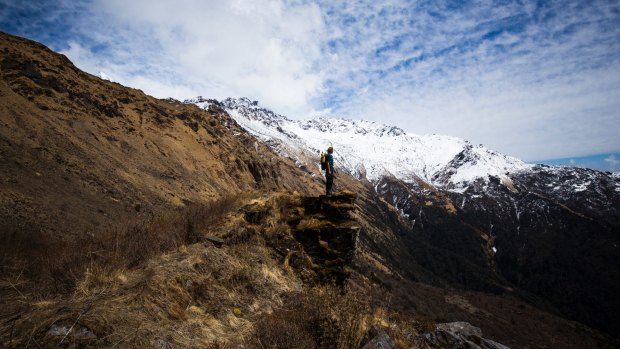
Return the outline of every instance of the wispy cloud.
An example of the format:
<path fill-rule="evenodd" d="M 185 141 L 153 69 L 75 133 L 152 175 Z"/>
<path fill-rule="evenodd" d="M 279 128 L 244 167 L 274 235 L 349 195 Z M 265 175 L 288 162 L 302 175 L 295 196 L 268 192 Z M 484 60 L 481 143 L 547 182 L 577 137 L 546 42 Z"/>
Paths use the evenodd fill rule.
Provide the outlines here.
<path fill-rule="evenodd" d="M 319 65 L 321 58 L 321 44 L 325 29 L 320 6 L 312 3 L 289 4 L 279 1 L 258 2 L 249 0 L 221 1 L 205 1 L 191 0 L 179 1 L 113 0 L 81 2 L 79 11 L 74 1 L 62 0 L 43 4 L 50 14 L 40 13 L 35 5 L 10 2 L 0 6 L 7 13 L 23 13 L 24 17 L 17 23 L 6 18 L 0 20 L 11 31 L 41 40 L 66 55 L 79 67 L 93 73 L 103 71 L 119 82 L 142 89 L 158 97 L 188 98 L 200 94 L 215 98 L 224 98 L 232 96 L 250 96 L 282 113 L 309 115 L 313 109 L 310 99 L 323 91 L 323 78 Z M 60 31 L 61 38 L 38 33 Z"/>
<path fill-rule="evenodd" d="M 609 166 L 611 171 L 614 171 L 618 169 L 618 165 L 620 164 L 620 159 L 617 159 L 613 154 L 603 160 L 607 163 L 608 163 Z"/>
<path fill-rule="evenodd" d="M 277 111 L 292 117 L 305 117 L 322 112 L 338 116 L 369 119 L 397 125 L 414 133 L 440 133 L 458 136 L 527 160 L 610 153 L 620 150 L 620 44 L 620 4 L 616 1 L 500 1 L 484 0 L 471 2 L 386 0 L 382 1 L 201 1 L 124 1 L 120 0 L 15 2 L 0 0 L 0 29 L 35 38 L 68 55 L 80 67 L 92 73 L 103 71 L 118 81 L 161 97 L 171 96 L 181 99 L 199 94 L 211 97 L 248 96 Z"/>
<path fill-rule="evenodd" d="M 612 2 L 552 3 L 541 6 L 531 3 L 496 3 L 491 1 L 470 3 L 451 8 L 443 2 L 426 2 L 415 4 L 377 2 L 367 6 L 349 7 L 335 11 L 344 14 L 336 18 L 344 32 L 336 31 L 328 51 L 337 58 L 328 74 L 331 99 L 326 101 L 336 114 L 380 120 L 390 120 L 408 130 L 423 133 L 444 133 L 459 136 L 526 159 L 548 158 L 590 154 L 620 149 L 620 139 L 615 135 L 620 126 L 620 32 L 618 6 Z"/>

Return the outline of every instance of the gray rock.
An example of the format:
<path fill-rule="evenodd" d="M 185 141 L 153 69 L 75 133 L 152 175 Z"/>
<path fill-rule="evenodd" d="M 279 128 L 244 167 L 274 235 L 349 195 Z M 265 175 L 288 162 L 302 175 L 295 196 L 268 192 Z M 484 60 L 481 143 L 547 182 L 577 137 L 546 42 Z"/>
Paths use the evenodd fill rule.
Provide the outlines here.
<path fill-rule="evenodd" d="M 436 329 L 440 331 L 444 331 L 455 335 L 459 335 L 466 338 L 471 339 L 477 339 L 478 342 L 482 337 L 482 333 L 481 329 L 474 326 L 466 322 L 452 322 L 450 323 L 442 323 L 436 325 Z"/>
<path fill-rule="evenodd" d="M 88 329 L 84 327 L 80 327 L 76 326 L 72 328 L 71 326 L 67 325 L 63 326 L 54 324 L 49 329 L 46 334 L 52 336 L 58 336 L 62 337 L 69 336 L 76 339 L 83 339 L 88 340 L 93 339 L 97 339 L 97 336 L 93 332 Z"/>
<path fill-rule="evenodd" d="M 171 343 L 165 340 L 161 339 L 156 339 L 154 345 L 155 343 L 155 347 L 159 349 L 172 349 L 173 347 Z"/>
<path fill-rule="evenodd" d="M 384 330 L 377 330 L 377 333 L 375 337 L 362 347 L 362 349 L 395 349 L 395 344 Z"/>
<path fill-rule="evenodd" d="M 434 332 L 428 333 L 418 336 L 414 340 L 415 348 L 447 348 L 470 349 L 510 349 L 502 344 L 483 338 L 481 329 L 474 326 L 466 322 L 453 322 L 447 323 L 437 324 Z"/>
<path fill-rule="evenodd" d="M 487 339 L 483 339 L 483 343 L 490 349 L 510 349 L 510 348 L 494 341 Z"/>
<path fill-rule="evenodd" d="M 60 326 L 53 324 L 47 332 L 46 334 L 48 335 L 55 336 L 66 336 L 70 331 L 70 326 Z"/>

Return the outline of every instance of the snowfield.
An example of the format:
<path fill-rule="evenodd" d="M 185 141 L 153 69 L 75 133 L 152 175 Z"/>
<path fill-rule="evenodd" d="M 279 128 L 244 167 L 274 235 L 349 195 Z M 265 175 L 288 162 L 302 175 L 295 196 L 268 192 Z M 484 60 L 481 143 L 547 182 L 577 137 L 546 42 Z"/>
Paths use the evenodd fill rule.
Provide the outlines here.
<path fill-rule="evenodd" d="M 367 121 L 328 118 L 322 117 L 310 120 L 295 121 L 260 107 L 257 103 L 246 98 L 236 99 L 228 99 L 219 103 L 247 131 L 266 142 L 282 155 L 290 157 L 301 164 L 317 166 L 320 152 L 330 146 L 334 146 L 336 167 L 359 178 L 365 178 L 372 182 L 376 182 L 385 175 L 391 175 L 406 182 L 412 183 L 420 179 L 437 186 L 456 191 L 462 191 L 473 181 L 480 179 L 488 182 L 489 176 L 498 177 L 504 182 L 510 182 L 508 174 L 529 169 L 531 166 L 515 158 L 506 156 L 485 148 L 481 145 L 475 146 L 464 140 L 454 137 L 439 135 L 420 135 L 410 134 L 399 128 Z M 207 109 L 211 104 L 219 102 L 197 98 L 185 101 Z"/>

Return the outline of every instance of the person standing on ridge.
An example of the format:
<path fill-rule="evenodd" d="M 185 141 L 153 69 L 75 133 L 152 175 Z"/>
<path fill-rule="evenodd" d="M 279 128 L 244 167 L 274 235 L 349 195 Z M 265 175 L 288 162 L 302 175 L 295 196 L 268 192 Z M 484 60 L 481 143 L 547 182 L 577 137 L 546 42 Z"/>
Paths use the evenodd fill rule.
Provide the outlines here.
<path fill-rule="evenodd" d="M 326 195 L 331 195 L 333 184 L 333 180 L 335 176 L 335 173 L 333 159 L 333 147 L 330 146 L 327 150 L 327 154 L 325 154 L 326 162 L 325 170 L 326 182 Z"/>

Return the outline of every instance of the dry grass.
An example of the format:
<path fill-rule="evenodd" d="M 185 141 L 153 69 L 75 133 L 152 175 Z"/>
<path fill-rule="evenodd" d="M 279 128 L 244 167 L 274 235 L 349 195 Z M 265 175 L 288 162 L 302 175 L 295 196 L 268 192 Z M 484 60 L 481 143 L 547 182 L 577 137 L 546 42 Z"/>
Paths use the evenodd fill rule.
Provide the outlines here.
<path fill-rule="evenodd" d="M 317 230 L 329 228 L 334 228 L 335 226 L 333 223 L 327 220 L 323 219 L 311 218 L 307 218 L 309 219 L 303 219 L 299 224 L 297 227 L 297 230 Z"/>
<path fill-rule="evenodd" d="M 413 346 L 415 337 L 425 333 L 431 332 L 435 330 L 435 321 L 429 317 L 419 314 L 406 314 L 394 312 L 386 313 L 385 325 L 382 327 L 394 342 L 398 348 L 409 348 Z"/>
<path fill-rule="evenodd" d="M 13 333 L 13 344 L 19 347 L 25 345 L 31 338 L 44 346 L 57 347 L 62 338 L 46 334 L 53 325 L 67 327 L 74 323 L 79 316 L 77 331 L 68 336 L 72 341 L 97 347 L 159 347 L 169 345 L 175 348 L 232 348 L 249 341 L 254 332 L 253 323 L 271 309 L 282 306 L 282 297 L 301 287 L 297 280 L 284 272 L 278 262 L 269 257 L 269 251 L 266 247 L 247 244 L 228 245 L 218 248 L 210 244 L 199 244 L 185 246 L 151 259 L 139 267 L 125 270 L 101 269 L 88 269 L 74 294 L 70 297 L 51 299 L 44 302 L 32 303 L 12 322 L 0 322 L 0 337 L 8 336 L 0 341 L 1 346 L 10 343 L 9 336 Z M 95 340 L 82 340 L 74 338 L 82 328 L 97 334 Z"/>
<path fill-rule="evenodd" d="M 365 293 L 360 293 L 331 286 L 318 286 L 302 292 L 291 295 L 283 307 L 264 317 L 255 324 L 256 329 L 250 343 L 252 347 L 276 348 L 358 348 L 369 327 L 370 313 L 369 301 Z"/>
<path fill-rule="evenodd" d="M 76 289 L 83 290 L 109 284 L 120 277 L 124 269 L 131 268 L 159 254 L 176 249 L 183 245 L 195 243 L 202 240 L 204 232 L 223 218 L 225 214 L 236 208 L 240 199 L 236 197 L 228 197 L 216 201 L 158 213 L 145 220 L 122 229 L 107 229 L 95 234 L 88 234 L 65 241 L 27 229 L 15 230 L 7 235 L 8 239 L 0 247 L 0 260 L 2 264 L 0 271 L 0 279 L 7 283 L 25 285 L 18 292 L 29 295 L 37 299 L 68 294 Z"/>
<path fill-rule="evenodd" d="M 54 325 L 66 328 L 75 323 L 76 327 L 66 340 L 79 346 L 110 347 L 144 347 L 231 348 L 241 346 L 253 348 L 354 348 L 359 346 L 371 323 L 369 297 L 364 293 L 330 286 L 304 287 L 294 273 L 288 272 L 269 241 L 290 233 L 285 222 L 296 217 L 296 213 L 289 210 L 288 202 L 296 198 L 276 194 L 259 204 L 266 215 L 259 225 L 248 225 L 243 210 L 227 216 L 230 210 L 239 206 L 234 202 L 224 202 L 162 213 L 124 230 L 111 231 L 79 241 L 83 246 L 73 254 L 61 249 L 58 254 L 77 261 L 73 282 L 62 297 L 46 297 L 44 302 L 37 302 L 27 294 L 22 303 L 27 307 L 18 311 L 19 317 L 0 323 L 0 334 L 10 336 L 0 341 L 1 345 L 24 346 L 32 340 L 43 346 L 59 347 L 63 338 L 47 334 Z M 226 239 L 225 243 L 220 249 L 209 243 L 200 243 L 204 231 Z M 92 340 L 79 338 L 80 331 L 91 331 L 98 337 Z"/>

